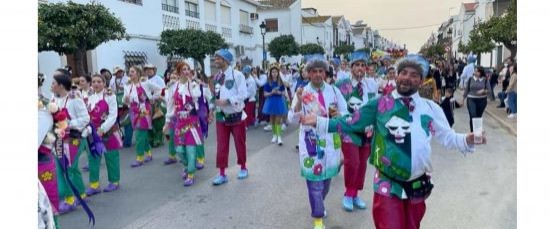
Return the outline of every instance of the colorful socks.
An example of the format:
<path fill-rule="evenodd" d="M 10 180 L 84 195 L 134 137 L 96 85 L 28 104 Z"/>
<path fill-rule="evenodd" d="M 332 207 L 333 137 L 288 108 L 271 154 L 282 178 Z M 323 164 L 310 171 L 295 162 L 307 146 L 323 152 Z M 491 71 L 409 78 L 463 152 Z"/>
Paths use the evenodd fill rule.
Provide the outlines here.
<path fill-rule="evenodd" d="M 152 157 L 152 151 L 150 150 L 146 152 L 146 154 L 148 157 Z"/>
<path fill-rule="evenodd" d="M 143 162 L 144 161 L 144 157 L 142 156 L 137 156 L 136 160 L 140 162 Z"/>
<path fill-rule="evenodd" d="M 69 197 L 65 197 L 65 202 L 70 205 L 73 205 L 75 201 L 75 197 L 73 196 L 67 196 Z"/>
<path fill-rule="evenodd" d="M 94 189 L 98 189 L 99 187 L 99 182 L 91 182 L 90 185 L 90 187 Z"/>
<path fill-rule="evenodd" d="M 189 179 L 193 179 L 194 178 L 194 174 L 192 173 L 188 173 L 187 178 Z"/>
<path fill-rule="evenodd" d="M 204 164 L 205 158 L 197 158 L 198 163 L 203 164 Z"/>
<path fill-rule="evenodd" d="M 322 227 L 323 225 L 323 219 L 321 218 L 314 218 L 314 226 L 317 227 Z"/>

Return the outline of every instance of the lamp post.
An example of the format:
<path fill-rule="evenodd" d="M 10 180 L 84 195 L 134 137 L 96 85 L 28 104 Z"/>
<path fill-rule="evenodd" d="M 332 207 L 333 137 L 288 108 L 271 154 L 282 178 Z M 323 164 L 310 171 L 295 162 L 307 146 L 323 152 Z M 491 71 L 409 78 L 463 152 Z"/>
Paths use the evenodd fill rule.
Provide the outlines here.
<path fill-rule="evenodd" d="M 320 45 L 319 38 L 320 37 L 316 37 L 317 44 Z"/>
<path fill-rule="evenodd" d="M 448 50 L 449 60 L 449 64 L 451 65 L 453 64 L 452 55 L 452 35 L 453 33 L 451 28 L 449 28 L 447 32 L 448 37 L 447 38 L 448 44 L 447 48 Z"/>
<path fill-rule="evenodd" d="M 260 24 L 261 33 L 263 42 L 263 57 L 262 66 L 265 71 L 266 68 L 266 61 L 267 57 L 265 47 L 265 40 L 266 28 L 265 21 L 261 21 L 263 22 Z"/>

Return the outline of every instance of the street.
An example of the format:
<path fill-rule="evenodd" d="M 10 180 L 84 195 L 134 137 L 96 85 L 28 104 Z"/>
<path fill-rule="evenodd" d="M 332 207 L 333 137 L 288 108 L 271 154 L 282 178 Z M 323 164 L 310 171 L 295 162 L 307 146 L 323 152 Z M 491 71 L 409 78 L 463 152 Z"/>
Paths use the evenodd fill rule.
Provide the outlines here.
<path fill-rule="evenodd" d="M 211 182 L 218 172 L 215 166 L 215 128 L 211 125 L 206 147 L 206 167 L 196 174 L 196 184 L 190 187 L 183 187 L 183 182 L 179 176 L 182 167 L 179 163 L 166 166 L 162 163 L 167 157 L 167 144 L 154 150 L 154 160 L 139 168 L 130 168 L 130 164 L 135 158 L 134 148 L 121 150 L 121 189 L 111 193 L 102 193 L 88 198 L 88 203 L 96 216 L 96 228 L 280 228 L 311 228 L 312 224 L 305 180 L 301 177 L 295 148 L 298 132 L 296 127 L 290 127 L 283 134 L 284 146 L 269 143 L 271 132 L 265 132 L 262 127 L 252 128 L 247 132 L 247 145 L 248 153 L 247 166 L 250 172 L 248 179 L 237 180 L 238 167 L 233 146 L 230 151 L 230 166 L 227 171 L 229 182 L 219 187 L 212 186 Z M 516 228 L 516 153 L 517 149 L 516 138 L 491 117 L 484 114 L 484 127 L 489 145 L 478 146 L 475 153 L 465 157 L 457 151 L 447 151 L 434 141 L 432 142 L 433 180 L 435 187 L 427 202 L 427 209 L 422 224 L 422 228 L 499 228 Z M 372 182 L 374 169 L 369 165 L 364 189 L 360 194 L 367 203 L 367 210 L 356 210 L 351 213 L 343 211 L 341 203 L 344 190 L 343 171 L 333 181 L 325 203 L 328 214 L 325 224 L 329 229 L 350 228 L 374 228 L 372 217 Z M 89 228 L 87 217 L 80 206 L 77 211 L 59 217 L 60 228 Z M 455 131 L 464 132 L 468 130 L 468 115 L 466 107 L 455 110 Z M 102 161 L 100 184 L 104 187 L 107 183 L 105 166 Z M 83 175 L 86 184 L 89 178 L 86 171 Z M 83 156 L 80 163 L 84 163 L 87 157 Z"/>

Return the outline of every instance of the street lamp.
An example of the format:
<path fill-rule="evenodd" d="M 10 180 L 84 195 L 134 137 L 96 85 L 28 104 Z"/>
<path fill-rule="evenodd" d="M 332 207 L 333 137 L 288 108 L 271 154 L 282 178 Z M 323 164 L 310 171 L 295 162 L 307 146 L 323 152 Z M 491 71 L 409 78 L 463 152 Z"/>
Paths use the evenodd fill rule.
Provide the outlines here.
<path fill-rule="evenodd" d="M 319 37 L 316 37 L 317 42 L 318 46 L 319 44 L 320 46 Z"/>
<path fill-rule="evenodd" d="M 448 42 L 448 46 L 447 46 L 449 58 L 449 64 L 452 64 L 453 63 L 452 50 L 452 37 L 453 31 L 452 33 L 452 28 L 449 28 L 447 32 L 448 36 L 447 40 Z"/>
<path fill-rule="evenodd" d="M 261 33 L 263 42 L 263 59 L 262 66 L 265 71 L 266 68 L 266 61 L 267 57 L 265 47 L 265 40 L 266 28 L 265 21 L 261 21 L 263 22 L 260 24 Z"/>

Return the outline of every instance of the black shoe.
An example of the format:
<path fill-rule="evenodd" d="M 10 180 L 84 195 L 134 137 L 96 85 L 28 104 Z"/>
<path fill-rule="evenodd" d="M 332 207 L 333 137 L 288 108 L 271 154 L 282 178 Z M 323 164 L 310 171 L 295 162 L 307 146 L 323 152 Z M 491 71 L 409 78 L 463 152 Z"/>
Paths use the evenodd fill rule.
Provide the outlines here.
<path fill-rule="evenodd" d="M 504 108 L 506 106 L 504 105 L 498 105 L 497 108 Z"/>

